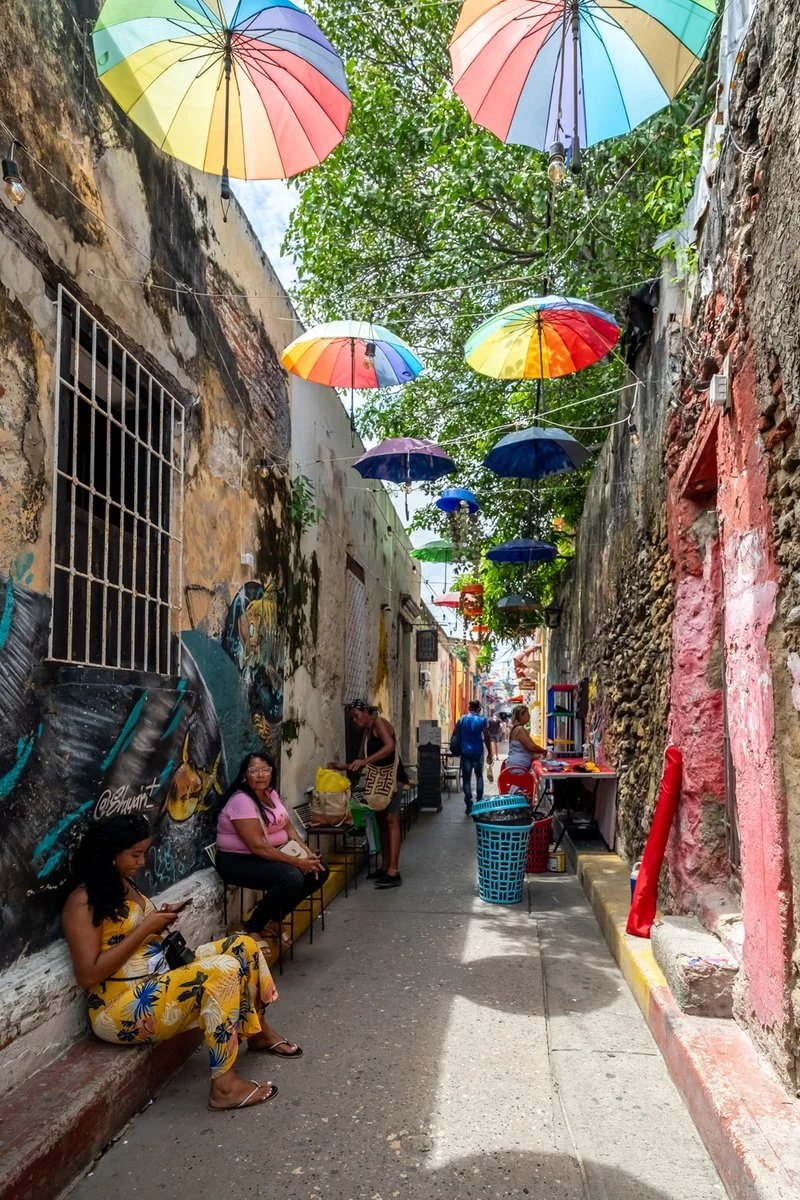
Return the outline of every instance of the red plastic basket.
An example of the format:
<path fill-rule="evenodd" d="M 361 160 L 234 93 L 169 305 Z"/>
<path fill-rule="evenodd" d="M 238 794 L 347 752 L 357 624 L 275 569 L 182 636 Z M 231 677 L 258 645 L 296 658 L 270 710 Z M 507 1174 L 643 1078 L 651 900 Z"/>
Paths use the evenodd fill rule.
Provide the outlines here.
<path fill-rule="evenodd" d="M 532 874 L 537 873 L 546 873 L 548 869 L 549 851 L 552 833 L 552 818 L 547 818 L 535 821 L 531 829 L 526 864 L 526 873 Z"/>

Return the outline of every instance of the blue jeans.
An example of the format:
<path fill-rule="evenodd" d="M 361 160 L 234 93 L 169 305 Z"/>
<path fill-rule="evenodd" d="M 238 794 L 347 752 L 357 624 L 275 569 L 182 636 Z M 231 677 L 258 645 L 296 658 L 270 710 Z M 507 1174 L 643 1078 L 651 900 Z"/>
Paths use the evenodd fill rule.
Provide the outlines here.
<path fill-rule="evenodd" d="M 476 756 L 461 754 L 461 762 L 462 784 L 465 804 L 470 805 L 473 799 L 472 795 L 471 778 L 473 770 L 476 775 L 476 792 L 475 799 L 479 801 L 483 798 L 484 781 L 483 777 L 484 759 L 482 754 Z"/>

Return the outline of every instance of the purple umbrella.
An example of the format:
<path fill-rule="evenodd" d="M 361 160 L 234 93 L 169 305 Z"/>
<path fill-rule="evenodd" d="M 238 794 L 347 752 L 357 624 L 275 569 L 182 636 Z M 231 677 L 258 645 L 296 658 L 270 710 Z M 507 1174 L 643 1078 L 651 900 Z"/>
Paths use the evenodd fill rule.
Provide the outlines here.
<path fill-rule="evenodd" d="M 386 440 L 364 454 L 353 465 L 363 478 L 376 479 L 402 484 L 408 489 L 413 481 L 429 481 L 455 471 L 455 464 L 440 446 L 426 440 L 411 438 L 398 438 Z M 406 519 L 408 519 L 408 502 L 406 497 Z"/>
<path fill-rule="evenodd" d="M 455 464 L 442 448 L 426 440 L 411 438 L 397 438 L 386 440 L 367 452 L 352 465 L 364 478 L 377 479 L 400 484 L 408 484 L 414 481 L 429 481 L 455 471 Z"/>

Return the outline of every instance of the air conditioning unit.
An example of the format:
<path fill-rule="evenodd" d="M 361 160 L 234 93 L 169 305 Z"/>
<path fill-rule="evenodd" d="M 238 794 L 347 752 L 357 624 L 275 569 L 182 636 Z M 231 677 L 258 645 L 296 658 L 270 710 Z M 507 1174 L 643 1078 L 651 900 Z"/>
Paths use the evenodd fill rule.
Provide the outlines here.
<path fill-rule="evenodd" d="M 428 670 L 420 670 L 419 675 L 419 686 L 423 689 L 428 689 L 431 685 L 431 672 Z"/>

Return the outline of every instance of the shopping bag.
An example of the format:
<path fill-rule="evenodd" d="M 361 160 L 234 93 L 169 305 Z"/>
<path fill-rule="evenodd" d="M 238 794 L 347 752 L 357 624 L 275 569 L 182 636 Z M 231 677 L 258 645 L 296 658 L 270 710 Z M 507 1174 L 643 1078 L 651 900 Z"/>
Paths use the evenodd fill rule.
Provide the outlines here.
<path fill-rule="evenodd" d="M 352 824 L 352 816 L 350 808 L 350 783 L 347 777 L 330 768 L 318 768 L 316 778 L 316 785 L 312 795 L 311 805 L 310 826 L 343 826 Z"/>

